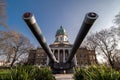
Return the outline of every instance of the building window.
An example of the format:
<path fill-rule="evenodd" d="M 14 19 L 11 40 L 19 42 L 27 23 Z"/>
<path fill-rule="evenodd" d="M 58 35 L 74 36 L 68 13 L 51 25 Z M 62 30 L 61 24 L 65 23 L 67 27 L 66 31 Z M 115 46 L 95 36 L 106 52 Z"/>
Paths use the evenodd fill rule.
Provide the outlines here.
<path fill-rule="evenodd" d="M 81 59 L 83 57 L 81 53 L 80 56 Z"/>
<path fill-rule="evenodd" d="M 85 61 L 85 65 L 88 65 L 88 63 L 89 62 Z"/>
<path fill-rule="evenodd" d="M 60 39 L 61 42 L 63 40 L 61 36 Z"/>

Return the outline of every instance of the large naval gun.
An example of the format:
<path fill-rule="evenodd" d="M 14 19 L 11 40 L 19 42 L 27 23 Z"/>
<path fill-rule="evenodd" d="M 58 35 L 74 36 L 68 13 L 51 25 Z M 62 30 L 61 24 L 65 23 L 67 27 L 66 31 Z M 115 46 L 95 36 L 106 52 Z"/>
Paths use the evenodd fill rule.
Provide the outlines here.
<path fill-rule="evenodd" d="M 49 62 L 49 66 L 50 66 L 54 74 L 55 73 L 63 73 L 65 70 L 67 74 L 68 73 L 72 72 L 74 67 L 75 67 L 75 64 L 73 60 L 75 53 L 76 55 L 77 50 L 80 46 L 85 37 L 93 24 L 98 17 L 98 16 L 97 14 L 93 12 L 87 13 L 85 17 L 81 27 L 76 38 L 72 48 L 69 56 L 67 60 L 65 60 L 67 61 L 62 63 L 57 60 L 56 59 L 49 46 L 48 46 L 44 37 L 42 34 L 40 27 L 39 27 L 33 14 L 29 12 L 25 12 L 27 13 L 24 13 L 23 18 L 26 23 L 36 38 L 44 50 L 48 56 L 50 60 Z"/>

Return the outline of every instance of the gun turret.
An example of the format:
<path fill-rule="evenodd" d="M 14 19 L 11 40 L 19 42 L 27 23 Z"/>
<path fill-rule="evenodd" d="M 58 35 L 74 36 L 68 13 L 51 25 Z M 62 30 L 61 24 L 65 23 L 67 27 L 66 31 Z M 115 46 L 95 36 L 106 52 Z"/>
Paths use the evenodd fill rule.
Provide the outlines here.
<path fill-rule="evenodd" d="M 42 34 L 41 30 L 36 21 L 35 18 L 32 13 L 28 12 L 24 14 L 23 17 L 24 20 L 34 35 L 44 50 L 47 54 L 50 59 L 51 62 L 57 62 L 57 61 L 51 50 L 47 44 L 45 39 L 43 35 Z"/>
<path fill-rule="evenodd" d="M 97 14 L 93 12 L 89 13 L 87 13 L 83 22 L 80 30 L 79 31 L 74 43 L 69 56 L 65 64 L 64 62 L 62 63 L 58 62 L 55 57 L 50 48 L 47 44 L 45 39 L 44 36 L 43 36 L 39 26 L 38 25 L 36 21 L 34 15 L 28 12 L 24 14 L 23 17 L 24 20 L 34 35 L 44 50 L 47 54 L 51 62 L 49 64 L 51 67 L 53 71 L 54 72 L 58 72 L 56 73 L 63 72 L 64 70 L 68 71 L 68 73 L 73 70 L 71 69 L 75 66 L 73 61 L 71 60 L 73 59 L 76 52 L 79 47 L 87 34 L 89 30 L 93 24 L 94 22 L 98 17 L 98 16 Z"/>
<path fill-rule="evenodd" d="M 67 63 L 71 62 L 77 50 L 80 46 L 81 44 L 88 32 L 91 27 L 96 19 L 98 18 L 98 15 L 96 13 L 92 12 L 88 13 L 87 13 L 83 22 L 80 30 L 79 31 L 74 43 L 69 56 L 67 61 L 65 62 Z"/>

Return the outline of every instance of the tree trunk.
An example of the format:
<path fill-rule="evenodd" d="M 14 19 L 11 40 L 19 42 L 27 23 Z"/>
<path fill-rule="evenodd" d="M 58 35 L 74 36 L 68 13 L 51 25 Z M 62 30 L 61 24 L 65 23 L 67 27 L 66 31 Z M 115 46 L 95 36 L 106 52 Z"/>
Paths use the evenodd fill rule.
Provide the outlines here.
<path fill-rule="evenodd" d="M 13 59 L 10 66 L 13 67 L 14 62 L 15 64 L 17 53 L 17 51 L 15 51 Z"/>
<path fill-rule="evenodd" d="M 109 58 L 108 60 L 111 67 L 114 68 L 114 62 Z"/>
<path fill-rule="evenodd" d="M 14 57 L 10 65 L 12 68 L 15 61 L 16 61 Z"/>

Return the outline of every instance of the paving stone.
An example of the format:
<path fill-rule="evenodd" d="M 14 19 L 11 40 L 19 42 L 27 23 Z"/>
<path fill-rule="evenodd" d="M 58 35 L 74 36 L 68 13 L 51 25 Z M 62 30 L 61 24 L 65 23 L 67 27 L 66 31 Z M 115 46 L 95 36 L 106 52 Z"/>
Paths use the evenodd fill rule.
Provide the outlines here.
<path fill-rule="evenodd" d="M 56 79 L 57 80 L 75 80 L 73 78 L 73 74 L 56 74 L 54 75 Z"/>

